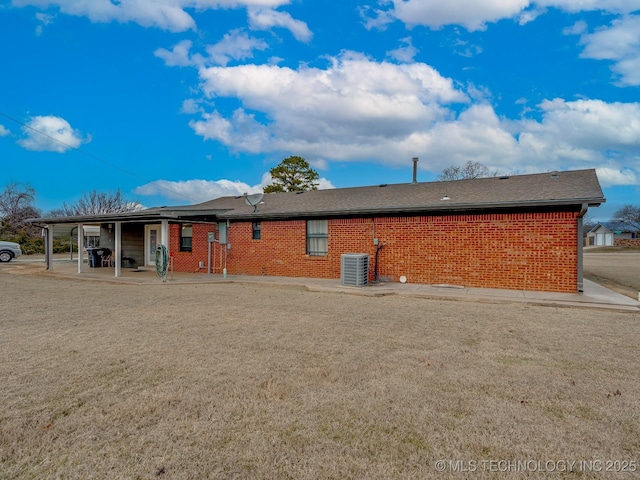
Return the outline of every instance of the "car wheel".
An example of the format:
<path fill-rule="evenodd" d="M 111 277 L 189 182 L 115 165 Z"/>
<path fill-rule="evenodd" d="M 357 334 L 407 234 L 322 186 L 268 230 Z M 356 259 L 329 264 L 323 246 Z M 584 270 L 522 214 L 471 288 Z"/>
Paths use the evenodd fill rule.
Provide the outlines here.
<path fill-rule="evenodd" d="M 2 251 L 1 253 L 0 251 L 0 262 L 8 262 L 13 258 L 11 253 L 6 251 Z"/>

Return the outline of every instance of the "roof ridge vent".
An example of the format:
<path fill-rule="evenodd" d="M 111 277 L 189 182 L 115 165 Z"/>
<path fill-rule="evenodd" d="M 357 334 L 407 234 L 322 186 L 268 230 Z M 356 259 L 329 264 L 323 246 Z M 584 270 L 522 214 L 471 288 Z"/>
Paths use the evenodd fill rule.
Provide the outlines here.
<path fill-rule="evenodd" d="M 498 179 L 501 180 L 505 180 L 510 178 L 510 176 L 506 175 L 501 175 L 503 176 L 499 176 Z"/>
<path fill-rule="evenodd" d="M 555 170 L 551 172 L 550 173 L 551 178 L 559 178 L 560 174 L 559 171 Z"/>

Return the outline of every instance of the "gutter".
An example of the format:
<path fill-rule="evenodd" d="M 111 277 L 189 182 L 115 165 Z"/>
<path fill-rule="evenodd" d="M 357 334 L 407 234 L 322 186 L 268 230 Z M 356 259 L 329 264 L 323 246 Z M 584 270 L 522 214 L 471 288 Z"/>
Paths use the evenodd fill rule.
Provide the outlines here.
<path fill-rule="evenodd" d="M 386 208 L 347 209 L 335 210 L 305 211 L 273 212 L 265 212 L 238 214 L 233 212 L 218 214 L 219 219 L 245 221 L 263 219 L 280 219 L 345 216 L 364 216 L 394 214 L 466 212 L 480 210 L 537 207 L 584 206 L 597 206 L 606 201 L 603 197 L 596 199 L 575 199 L 563 201 L 534 201 L 526 203 L 518 202 L 505 202 L 480 204 L 449 204 L 445 206 L 427 205 L 420 205 Z"/>
<path fill-rule="evenodd" d="M 67 224 L 86 223 L 135 222 L 146 221 L 151 220 L 155 221 L 164 220 L 172 220 L 207 217 L 212 217 L 215 219 L 222 213 L 228 211 L 228 209 L 205 210 L 182 210 L 156 211 L 141 213 L 139 212 L 111 214 L 65 217 L 36 218 L 26 219 L 27 222 L 34 224 L 43 222 L 47 224 Z"/>

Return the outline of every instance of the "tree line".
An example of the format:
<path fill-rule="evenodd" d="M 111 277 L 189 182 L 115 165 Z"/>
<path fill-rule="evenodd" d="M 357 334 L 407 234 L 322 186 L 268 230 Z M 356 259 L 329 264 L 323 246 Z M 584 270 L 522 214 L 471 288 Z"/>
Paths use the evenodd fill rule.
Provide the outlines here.
<path fill-rule="evenodd" d="M 78 216 L 124 212 L 135 210 L 139 205 L 134 202 L 128 201 L 119 189 L 114 192 L 100 192 L 95 190 L 84 194 L 76 201 L 69 204 L 65 203 L 59 208 L 43 214 L 35 205 L 36 191 L 31 185 L 23 183 L 9 182 L 0 193 L 0 240 L 13 241 L 20 244 L 25 254 L 40 253 L 44 252 L 44 241 L 41 234 L 41 227 L 32 224 L 27 220 L 44 216 L 51 217 L 59 217 Z M 54 250 L 68 251 L 69 246 L 54 245 Z"/>

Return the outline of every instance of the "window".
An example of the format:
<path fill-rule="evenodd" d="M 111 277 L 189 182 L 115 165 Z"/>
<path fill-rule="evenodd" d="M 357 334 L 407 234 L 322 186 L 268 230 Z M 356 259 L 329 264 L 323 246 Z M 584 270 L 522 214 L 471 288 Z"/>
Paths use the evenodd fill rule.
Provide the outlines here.
<path fill-rule="evenodd" d="M 257 240 L 261 239 L 261 223 L 259 222 L 253 222 L 252 225 L 252 239 Z"/>
<path fill-rule="evenodd" d="M 187 252 L 192 252 L 192 224 L 183 224 L 181 229 L 180 240 L 180 251 Z"/>
<path fill-rule="evenodd" d="M 306 254 L 314 256 L 325 256 L 328 252 L 328 220 L 308 220 L 307 225 Z"/>

